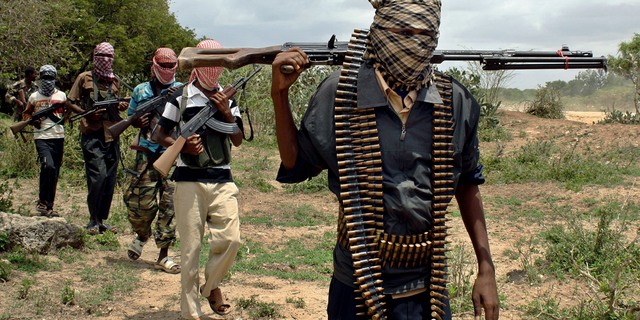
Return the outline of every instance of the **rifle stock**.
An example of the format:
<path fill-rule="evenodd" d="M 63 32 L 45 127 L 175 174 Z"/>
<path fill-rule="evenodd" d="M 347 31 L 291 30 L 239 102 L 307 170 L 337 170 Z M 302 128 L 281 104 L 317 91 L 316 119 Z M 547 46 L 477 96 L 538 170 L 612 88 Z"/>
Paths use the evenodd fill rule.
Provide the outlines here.
<path fill-rule="evenodd" d="M 16 136 L 17 138 L 17 134 L 23 130 L 30 122 L 29 120 L 25 120 L 16 123 L 10 126 L 12 132 L 15 138 Z"/>
<path fill-rule="evenodd" d="M 179 155 L 187 140 L 184 136 L 179 136 L 171 146 L 167 148 L 159 158 L 153 163 L 153 167 L 164 177 L 166 177 L 171 169 L 175 161 Z"/>

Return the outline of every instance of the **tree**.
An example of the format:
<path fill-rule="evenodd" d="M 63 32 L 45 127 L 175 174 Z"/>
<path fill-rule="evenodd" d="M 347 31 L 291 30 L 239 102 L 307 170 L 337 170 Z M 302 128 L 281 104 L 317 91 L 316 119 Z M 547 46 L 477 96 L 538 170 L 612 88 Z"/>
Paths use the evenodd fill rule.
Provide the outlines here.
<path fill-rule="evenodd" d="M 162 46 L 172 48 L 178 54 L 183 47 L 197 45 L 197 40 L 193 30 L 180 26 L 174 14 L 169 11 L 168 0 L 13 0 L 3 2 L 0 14 L 0 81 L 6 83 L 27 66 L 39 67 L 44 64 L 53 64 L 59 71 L 59 87 L 63 90 L 70 88 L 75 77 L 80 73 L 91 68 L 93 50 L 98 43 L 108 40 L 115 48 L 114 72 L 132 85 L 148 80 L 150 75 L 150 61 L 156 49 Z"/>
<path fill-rule="evenodd" d="M 514 70 L 509 70 L 505 69 L 501 70 L 495 70 L 487 71 L 482 69 L 482 64 L 476 61 L 466 63 L 469 71 L 473 74 L 480 76 L 480 80 L 479 89 L 485 98 L 486 103 L 494 105 L 498 105 L 500 100 L 499 97 L 500 90 L 508 85 L 511 80 L 515 77 Z"/>
<path fill-rule="evenodd" d="M 640 114 L 640 34 L 635 33 L 631 41 L 627 42 L 622 42 L 619 44 L 618 57 L 608 56 L 610 70 L 616 74 L 622 76 L 627 79 L 631 80 L 634 86 L 634 103 L 636 114 Z"/>
<path fill-rule="evenodd" d="M 54 1 L 38 0 L 14 0 L 10 1 L 3 1 L 0 11 L 0 83 L 7 83 L 12 79 L 22 77 L 25 67 L 35 67 L 55 61 L 64 60 L 69 56 L 70 38 L 67 34 L 60 34 L 57 25 L 73 18 L 72 6 L 70 0 L 58 0 Z"/>

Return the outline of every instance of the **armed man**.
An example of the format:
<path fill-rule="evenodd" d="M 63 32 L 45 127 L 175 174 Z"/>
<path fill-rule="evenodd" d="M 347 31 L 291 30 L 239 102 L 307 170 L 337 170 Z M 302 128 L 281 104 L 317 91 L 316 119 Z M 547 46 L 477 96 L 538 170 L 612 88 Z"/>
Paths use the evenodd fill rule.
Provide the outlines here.
<path fill-rule="evenodd" d="M 30 95 L 23 115 L 24 120 L 34 126 L 34 140 L 40 164 L 39 191 L 39 198 L 36 205 L 36 210 L 41 216 L 56 217 L 60 214 L 53 209 L 58 179 L 64 151 L 64 129 L 63 124 L 66 98 L 66 94 L 55 87 L 57 69 L 51 65 L 45 65 L 40 68 L 39 73 L 41 84 L 38 90 Z M 42 117 L 38 114 L 45 112 Z"/>
<path fill-rule="evenodd" d="M 90 218 L 87 228 L 89 234 L 95 235 L 108 230 L 115 233 L 118 229 L 105 223 L 109 215 L 116 179 L 119 156 L 119 141 L 113 138 L 107 129 L 121 119 L 116 119 L 118 111 L 123 111 L 127 109 L 128 103 L 116 100 L 120 93 L 120 83 L 113 72 L 114 48 L 109 42 L 102 42 L 96 46 L 93 52 L 94 69 L 78 75 L 68 95 L 68 106 L 72 111 L 83 115 L 79 128 L 81 135 L 81 145 L 84 157 L 88 191 L 87 196 L 87 202 Z M 96 103 L 114 100 L 116 109 L 110 108 L 109 112 L 104 108 L 92 109 Z"/>
<path fill-rule="evenodd" d="M 141 255 L 143 247 L 152 235 L 152 223 L 156 218 L 155 231 L 155 244 L 161 250 L 154 268 L 170 273 L 180 273 L 180 266 L 174 262 L 168 254 L 169 247 L 176 243 L 173 199 L 174 183 L 166 177 L 162 177 L 152 166 L 153 162 L 166 150 L 152 139 L 155 130 L 163 110 L 157 110 L 139 117 L 133 126 L 140 129 L 134 143 L 131 148 L 136 150 L 136 160 L 134 166 L 134 170 L 138 175 L 132 179 L 128 189 L 124 193 L 124 200 L 129 212 L 128 218 L 137 237 L 133 239 L 128 249 L 128 257 L 133 260 L 137 260 Z M 172 49 L 163 47 L 157 49 L 152 60 L 151 75 L 153 80 L 142 83 L 135 87 L 128 110 L 128 116 L 134 115 L 137 108 L 156 97 L 172 94 L 181 83 L 175 80 L 175 75 L 177 68 L 177 56 Z"/>
<path fill-rule="evenodd" d="M 222 293 L 220 285 L 231 267 L 240 246 L 240 235 L 237 196 L 239 191 L 233 180 L 230 169 L 231 155 L 231 146 L 241 146 L 243 136 L 239 129 L 242 125 L 239 108 L 235 100 L 225 93 L 218 82 L 218 78 L 224 69 L 220 67 L 194 68 L 188 85 L 175 91 L 167 103 L 159 123 L 158 142 L 163 146 L 168 148 L 162 156 L 167 157 L 177 146 L 179 154 L 174 172 L 171 179 L 175 181 L 174 205 L 177 228 L 180 236 L 181 256 L 181 311 L 183 319 L 199 319 L 203 314 L 199 300 L 200 295 L 206 297 L 212 310 L 219 315 L 227 315 L 232 311 L 231 306 Z M 215 120 L 234 129 L 229 133 L 217 131 L 197 132 L 190 136 L 186 137 L 187 141 L 181 146 L 178 141 L 185 141 L 182 135 L 176 139 L 169 134 L 179 123 L 182 128 L 188 128 L 190 122 L 213 107 L 216 112 L 210 120 Z M 199 259 L 202 240 L 205 233 L 209 235 L 210 248 L 205 269 L 205 283 L 200 287 L 199 266 Z M 200 42 L 196 47 L 206 49 L 223 47 L 217 41 L 209 39 Z M 169 160 L 173 165 L 174 159 Z"/>
<path fill-rule="evenodd" d="M 13 117 L 14 121 L 20 121 L 22 118 L 22 114 L 27 104 L 27 100 L 33 93 L 38 91 L 39 87 L 35 82 L 38 76 L 37 71 L 32 67 L 27 67 L 24 72 L 25 78 L 16 82 L 9 86 L 5 95 L 5 99 L 7 103 L 13 104 Z"/>
<path fill-rule="evenodd" d="M 455 195 L 478 261 L 478 271 L 472 294 L 476 320 L 480 318 L 484 309 L 486 319 L 499 319 L 498 300 L 494 266 L 491 257 L 481 197 L 478 186 L 484 182 L 479 156 L 477 130 L 480 107 L 467 89 L 454 79 L 434 70 L 429 61 L 438 43 L 441 7 L 441 0 L 369 0 L 376 11 L 370 30 L 356 30 L 343 68 L 330 75 L 318 88 L 298 129 L 295 125 L 289 105 L 288 90 L 310 61 L 299 47 L 278 54 L 273 63 L 272 97 L 276 114 L 276 132 L 282 162 L 277 179 L 285 183 L 296 183 L 312 178 L 327 168 L 329 173 L 329 187 L 340 200 L 338 237 L 334 252 L 334 273 L 329 290 L 328 319 L 451 319 L 447 290 L 447 225 L 448 204 Z M 293 66 L 294 73 L 283 73 L 287 66 Z"/>

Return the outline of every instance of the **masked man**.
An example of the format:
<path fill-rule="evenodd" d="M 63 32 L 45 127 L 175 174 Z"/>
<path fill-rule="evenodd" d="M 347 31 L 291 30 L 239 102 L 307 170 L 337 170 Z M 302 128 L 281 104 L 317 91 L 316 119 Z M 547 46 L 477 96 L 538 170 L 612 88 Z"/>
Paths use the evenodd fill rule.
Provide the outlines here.
<path fill-rule="evenodd" d="M 58 179 L 64 151 L 64 128 L 62 123 L 64 116 L 66 97 L 65 93 L 55 88 L 57 69 L 51 65 L 43 65 L 39 71 L 41 85 L 38 91 L 33 93 L 29 98 L 23 116 L 24 120 L 30 119 L 33 113 L 46 109 L 55 104 L 60 104 L 58 108 L 42 119 L 34 119 L 32 123 L 35 127 L 34 134 L 34 140 L 40 164 L 39 195 L 39 199 L 36 205 L 36 209 L 42 216 L 51 217 L 60 216 L 53 208 Z"/>
<path fill-rule="evenodd" d="M 441 6 L 440 0 L 369 0 L 377 11 L 369 32 L 355 30 L 353 52 L 348 54 L 342 69 L 332 74 L 321 84 L 312 98 L 299 130 L 295 126 L 289 106 L 288 90 L 309 61 L 298 47 L 279 54 L 273 63 L 272 97 L 276 115 L 276 131 L 282 163 L 277 179 L 281 182 L 294 183 L 310 179 L 326 168 L 329 172 L 329 187 L 340 200 L 338 240 L 334 250 L 334 272 L 329 291 L 328 319 L 451 319 L 446 287 L 447 279 L 447 206 L 455 196 L 478 259 L 478 275 L 473 292 L 475 315 L 480 318 L 483 306 L 488 319 L 498 319 L 498 302 L 494 266 L 492 262 L 481 198 L 478 186 L 484 182 L 479 157 L 477 130 L 480 105 L 458 81 L 433 70 L 430 61 L 438 42 Z M 289 74 L 281 72 L 281 65 L 292 65 L 295 71 Z"/>
<path fill-rule="evenodd" d="M 170 273 L 180 273 L 180 267 L 168 255 L 168 248 L 176 242 L 175 232 L 173 200 L 174 184 L 170 179 L 161 176 L 152 166 L 153 162 L 164 152 L 165 148 L 151 140 L 162 112 L 144 115 L 135 122 L 133 126 L 140 129 L 138 136 L 131 148 L 136 150 L 136 161 L 133 169 L 141 175 L 132 179 L 130 186 L 124 193 L 124 200 L 129 212 L 128 218 L 136 235 L 128 249 L 128 257 L 133 260 L 137 260 L 142 253 L 142 249 L 152 234 L 151 227 L 157 212 L 157 217 L 155 229 L 155 242 L 160 251 L 155 268 Z M 170 95 L 182 83 L 174 81 L 177 68 L 177 56 L 171 48 L 158 48 L 152 60 L 151 72 L 152 80 L 138 85 L 134 90 L 128 110 L 128 116 L 133 115 L 138 106 L 160 95 Z"/>
<path fill-rule="evenodd" d="M 81 134 L 81 146 L 83 151 L 88 189 L 87 202 L 90 218 L 87 228 L 89 234 L 95 235 L 108 230 L 115 233 L 118 229 L 105 223 L 109 214 L 115 186 L 119 156 L 119 141 L 113 139 L 107 128 L 116 123 L 110 114 L 103 109 L 83 117 L 79 126 Z M 90 109 L 96 102 L 118 98 L 120 92 L 120 83 L 113 72 L 114 48 L 110 43 L 102 42 L 95 47 L 93 54 L 94 69 L 78 75 L 68 95 L 69 107 L 77 113 Z M 128 103 L 122 102 L 118 105 L 118 110 L 123 111 L 128 107 Z"/>
<path fill-rule="evenodd" d="M 214 131 L 205 134 L 195 134 L 189 138 L 181 150 L 172 178 L 176 183 L 174 196 L 175 218 L 181 241 L 181 261 L 183 269 L 181 273 L 181 307 L 182 317 L 186 319 L 199 319 L 203 314 L 200 307 L 199 295 L 206 297 L 212 310 L 219 315 L 225 315 L 231 313 L 231 306 L 225 298 L 219 286 L 231 267 L 240 245 L 239 219 L 237 198 L 238 189 L 233 180 L 230 169 L 231 153 L 231 145 L 240 146 L 242 142 L 242 132 L 231 134 Z M 214 104 L 218 111 L 214 116 L 216 120 L 242 126 L 239 109 L 234 98 L 230 99 L 223 93 L 217 79 L 224 69 L 218 66 L 208 68 L 196 68 L 192 72 L 189 84 L 173 93 L 166 106 L 160 122 L 158 141 L 164 147 L 170 147 L 176 140 L 168 133 L 179 124 L 184 125 L 210 102 Z M 210 249 L 205 269 L 205 284 L 199 287 L 199 258 L 202 240 L 206 231 L 209 236 Z M 223 48 L 216 40 L 203 40 L 198 44 L 198 48 Z"/>

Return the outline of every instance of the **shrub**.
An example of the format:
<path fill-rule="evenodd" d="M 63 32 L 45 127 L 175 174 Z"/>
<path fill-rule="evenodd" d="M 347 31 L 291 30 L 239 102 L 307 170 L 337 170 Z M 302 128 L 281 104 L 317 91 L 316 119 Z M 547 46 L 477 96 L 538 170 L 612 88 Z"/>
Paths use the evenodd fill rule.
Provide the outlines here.
<path fill-rule="evenodd" d="M 541 118 L 556 119 L 563 119 L 565 118 L 562 112 L 563 108 L 560 91 L 552 86 L 551 87 L 547 86 L 544 87 L 538 86 L 534 100 L 529 102 L 525 111 L 527 113 Z"/>
<path fill-rule="evenodd" d="M 8 281 L 11 275 L 11 273 L 12 267 L 10 263 L 3 261 L 5 260 L 0 260 L 0 281 L 4 282 Z"/>

